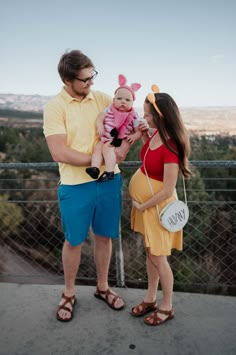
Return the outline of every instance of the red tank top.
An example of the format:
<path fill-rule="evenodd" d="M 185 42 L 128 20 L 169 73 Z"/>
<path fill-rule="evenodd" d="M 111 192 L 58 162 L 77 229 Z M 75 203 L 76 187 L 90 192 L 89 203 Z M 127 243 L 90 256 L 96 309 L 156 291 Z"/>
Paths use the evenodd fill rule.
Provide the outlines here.
<path fill-rule="evenodd" d="M 159 181 L 163 181 L 164 169 L 164 164 L 167 163 L 174 163 L 179 164 L 179 159 L 177 155 L 166 147 L 163 143 L 161 146 L 153 150 L 149 149 L 146 155 L 145 162 L 145 166 L 147 173 L 149 177 Z M 144 157 L 146 152 L 149 146 L 150 141 L 153 136 L 143 145 L 143 146 L 140 152 L 140 157 L 143 164 Z M 168 140 L 169 145 L 173 147 L 176 151 L 177 149 L 176 144 L 174 143 L 172 139 Z M 141 169 L 141 171 L 145 174 L 144 168 L 142 163 Z M 157 131 L 153 134 L 154 135 L 158 132 Z"/>

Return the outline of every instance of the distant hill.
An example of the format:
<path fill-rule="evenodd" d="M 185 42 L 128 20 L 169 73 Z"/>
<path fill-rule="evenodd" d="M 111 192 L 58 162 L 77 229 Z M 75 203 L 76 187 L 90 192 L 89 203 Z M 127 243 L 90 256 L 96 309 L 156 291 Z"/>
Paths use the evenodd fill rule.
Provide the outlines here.
<path fill-rule="evenodd" d="M 230 107 L 181 107 L 180 110 L 185 124 L 188 130 L 193 133 L 204 134 L 225 134 L 236 135 L 236 106 Z M 44 106 L 50 100 L 51 96 L 8 94 L 0 94 L 0 125 L 16 126 L 26 126 L 37 127 L 42 126 L 42 114 Z M 136 106 L 136 110 L 142 115 L 142 108 Z"/>
<path fill-rule="evenodd" d="M 187 129 L 190 131 L 196 132 L 200 134 L 223 134 L 236 135 L 236 106 L 231 107 L 200 107 L 184 108 L 180 108 L 181 113 L 185 124 Z"/>
<path fill-rule="evenodd" d="M 180 111 L 185 125 L 189 132 L 195 133 L 203 135 L 214 134 L 223 134 L 236 135 L 236 106 L 231 107 L 180 107 Z M 139 112 L 141 115 L 141 109 Z"/>
<path fill-rule="evenodd" d="M 0 94 L 0 109 L 9 109 L 22 111 L 35 112 L 42 112 L 45 105 L 49 100 L 52 96 L 31 95 L 15 94 Z"/>

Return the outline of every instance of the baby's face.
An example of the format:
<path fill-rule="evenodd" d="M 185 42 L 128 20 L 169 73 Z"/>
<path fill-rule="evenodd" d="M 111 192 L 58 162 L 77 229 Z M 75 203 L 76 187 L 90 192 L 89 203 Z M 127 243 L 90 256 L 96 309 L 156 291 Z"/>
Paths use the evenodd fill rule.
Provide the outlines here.
<path fill-rule="evenodd" d="M 119 88 L 121 89 L 118 89 L 114 97 L 113 102 L 114 105 L 116 109 L 122 112 L 126 112 L 130 110 L 133 106 L 133 98 L 132 94 L 128 89 L 124 88 Z"/>

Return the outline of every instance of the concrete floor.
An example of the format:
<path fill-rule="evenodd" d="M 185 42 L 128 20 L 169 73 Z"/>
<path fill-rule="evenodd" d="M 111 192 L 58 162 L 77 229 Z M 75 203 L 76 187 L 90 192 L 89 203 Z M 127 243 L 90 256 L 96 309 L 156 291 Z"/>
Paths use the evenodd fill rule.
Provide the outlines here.
<path fill-rule="evenodd" d="M 143 318 L 134 318 L 129 313 L 131 307 L 140 302 L 145 294 L 145 290 L 137 289 L 114 289 L 122 295 L 127 303 L 124 310 L 118 312 L 111 309 L 103 302 L 97 299 L 93 295 L 95 288 L 91 286 L 76 286 L 77 296 L 78 301 L 75 307 L 74 319 L 67 323 L 62 323 L 56 320 L 55 310 L 64 286 L 6 283 L 0 283 L 0 355 L 58 355 L 62 354 L 73 355 L 124 355 L 128 354 L 143 355 L 164 354 L 173 355 L 236 355 L 236 297 L 183 293 L 175 292 L 174 301 L 175 318 L 159 327 L 150 327 L 144 324 Z"/>

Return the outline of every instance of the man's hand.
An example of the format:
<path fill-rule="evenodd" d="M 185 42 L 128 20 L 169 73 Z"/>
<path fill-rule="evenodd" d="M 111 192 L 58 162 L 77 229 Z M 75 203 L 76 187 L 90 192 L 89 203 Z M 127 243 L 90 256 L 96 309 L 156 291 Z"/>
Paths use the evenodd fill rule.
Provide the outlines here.
<path fill-rule="evenodd" d="M 97 134 L 100 136 L 98 137 L 102 137 L 105 132 L 104 123 L 105 114 L 104 112 L 100 112 L 97 117 L 96 120 L 96 126 Z"/>
<path fill-rule="evenodd" d="M 127 142 L 131 144 L 131 145 L 135 142 L 136 138 L 135 134 L 130 134 L 130 135 L 126 137 Z"/>
<path fill-rule="evenodd" d="M 131 134 L 130 135 L 126 137 L 127 142 L 131 144 L 131 145 L 133 144 L 142 137 L 142 132 L 138 129 L 135 133 Z"/>
<path fill-rule="evenodd" d="M 102 137 L 104 135 L 105 131 L 103 124 L 97 124 L 97 135 L 98 133 L 99 137 Z"/>
<path fill-rule="evenodd" d="M 116 147 L 115 150 L 117 161 L 118 164 L 125 160 L 127 154 L 131 146 L 126 140 L 123 140 L 121 145 L 120 147 Z"/>

